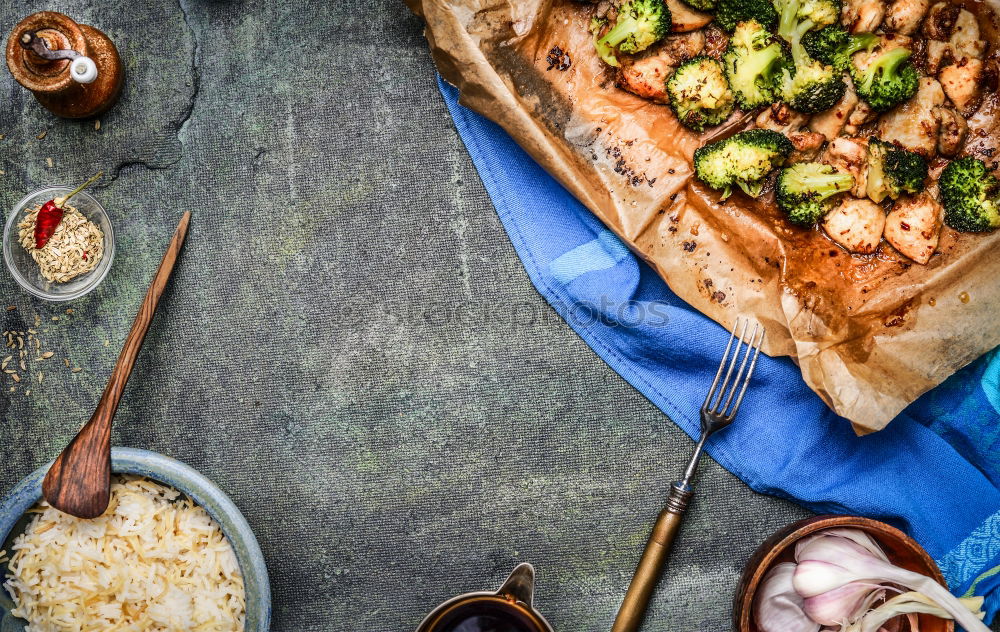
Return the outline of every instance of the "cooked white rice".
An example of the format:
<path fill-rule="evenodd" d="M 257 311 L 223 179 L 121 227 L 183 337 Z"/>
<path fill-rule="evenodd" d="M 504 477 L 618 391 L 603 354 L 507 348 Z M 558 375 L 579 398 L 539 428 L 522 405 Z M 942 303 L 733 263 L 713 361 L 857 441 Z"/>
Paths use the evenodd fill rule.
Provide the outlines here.
<path fill-rule="evenodd" d="M 173 489 L 139 477 L 114 477 L 109 508 L 99 519 L 83 520 L 61 513 L 42 501 L 25 532 L 16 538 L 5 585 L 17 605 L 11 613 L 28 621 L 27 632 L 181 631 L 218 632 L 242 631 L 244 627 L 245 599 L 243 580 L 233 550 L 216 522 L 200 507 Z"/>

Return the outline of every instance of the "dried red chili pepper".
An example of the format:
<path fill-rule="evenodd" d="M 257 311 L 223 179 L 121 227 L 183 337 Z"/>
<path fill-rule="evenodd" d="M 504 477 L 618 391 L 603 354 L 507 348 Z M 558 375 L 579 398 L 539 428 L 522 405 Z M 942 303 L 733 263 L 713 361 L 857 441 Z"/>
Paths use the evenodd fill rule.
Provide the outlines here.
<path fill-rule="evenodd" d="M 44 247 L 53 235 L 64 216 L 64 211 L 63 207 L 68 200 L 101 177 L 104 172 L 100 172 L 94 176 L 64 197 L 58 197 L 48 201 L 42 206 L 37 215 L 34 231 L 35 248 L 40 249 Z"/>

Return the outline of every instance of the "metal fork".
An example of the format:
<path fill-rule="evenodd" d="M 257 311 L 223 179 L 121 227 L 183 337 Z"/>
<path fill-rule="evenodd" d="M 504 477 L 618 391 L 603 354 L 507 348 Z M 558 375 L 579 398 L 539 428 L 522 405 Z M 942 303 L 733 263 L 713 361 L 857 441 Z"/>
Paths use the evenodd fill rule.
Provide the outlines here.
<path fill-rule="evenodd" d="M 722 360 L 701 410 L 701 435 L 682 479 L 673 483 L 665 507 L 658 517 L 613 625 L 612 632 L 633 632 L 638 630 L 644 616 L 647 606 L 693 493 L 690 485 L 707 438 L 733 422 L 745 395 L 759 355 L 765 332 L 763 327 L 756 323 L 748 340 L 749 320 L 739 318 L 734 326 Z M 734 350 L 733 345 L 742 321 L 742 329 Z M 733 374 L 738 363 L 739 367 L 733 380 Z"/>

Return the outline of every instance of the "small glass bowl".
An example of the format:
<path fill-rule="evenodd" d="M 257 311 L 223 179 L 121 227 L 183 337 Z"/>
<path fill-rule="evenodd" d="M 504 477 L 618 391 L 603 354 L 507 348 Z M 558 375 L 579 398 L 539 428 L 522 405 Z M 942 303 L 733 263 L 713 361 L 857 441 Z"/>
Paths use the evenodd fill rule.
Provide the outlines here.
<path fill-rule="evenodd" d="M 104 253 L 96 268 L 65 283 L 54 283 L 46 280 L 41 274 L 38 266 L 30 255 L 20 244 L 18 224 L 23 220 L 25 209 L 31 209 L 59 196 L 68 195 L 74 188 L 66 186 L 50 186 L 36 191 L 26 196 L 15 205 L 5 224 L 3 239 L 3 258 L 8 269 L 19 285 L 30 294 L 49 301 L 60 302 L 80 298 L 96 288 L 109 273 L 115 254 L 115 242 L 113 229 L 109 216 L 101 204 L 84 190 L 77 194 L 70 200 L 70 205 L 75 207 L 86 217 L 99 226 L 104 235 Z"/>

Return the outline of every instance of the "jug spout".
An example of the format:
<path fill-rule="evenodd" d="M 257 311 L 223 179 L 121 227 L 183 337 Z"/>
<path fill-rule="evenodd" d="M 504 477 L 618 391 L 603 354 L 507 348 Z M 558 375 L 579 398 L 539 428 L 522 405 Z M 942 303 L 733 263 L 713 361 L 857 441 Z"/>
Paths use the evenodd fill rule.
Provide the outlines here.
<path fill-rule="evenodd" d="M 506 596 L 524 604 L 530 608 L 532 604 L 534 585 L 534 571 L 533 566 L 529 563 L 522 563 L 515 568 L 500 588 L 497 594 L 501 596 Z"/>

